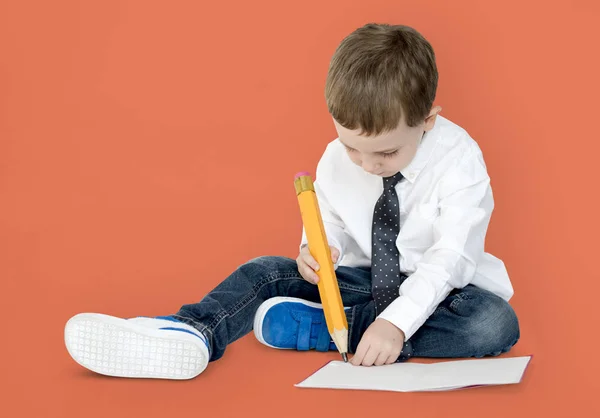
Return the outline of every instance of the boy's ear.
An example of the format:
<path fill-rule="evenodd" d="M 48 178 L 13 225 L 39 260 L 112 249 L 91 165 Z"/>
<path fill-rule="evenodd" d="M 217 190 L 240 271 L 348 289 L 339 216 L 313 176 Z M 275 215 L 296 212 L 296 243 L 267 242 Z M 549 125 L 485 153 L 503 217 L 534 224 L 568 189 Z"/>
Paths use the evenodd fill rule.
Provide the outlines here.
<path fill-rule="evenodd" d="M 425 124 L 424 128 L 426 132 L 432 129 L 435 123 L 436 118 L 439 113 L 441 112 L 442 108 L 439 106 L 434 106 L 431 110 L 429 114 L 426 118 L 425 120 Z"/>

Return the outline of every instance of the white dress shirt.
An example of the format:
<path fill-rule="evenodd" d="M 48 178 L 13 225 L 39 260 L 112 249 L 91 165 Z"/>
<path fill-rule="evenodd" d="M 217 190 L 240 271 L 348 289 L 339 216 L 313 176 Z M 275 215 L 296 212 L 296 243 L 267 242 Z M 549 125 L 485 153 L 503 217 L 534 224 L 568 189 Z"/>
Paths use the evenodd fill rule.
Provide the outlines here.
<path fill-rule="evenodd" d="M 377 317 L 388 320 L 403 331 L 408 341 L 452 290 L 471 284 L 490 291 L 507 300 L 513 295 L 513 289 L 503 262 L 484 250 L 485 237 L 494 204 L 490 181 L 480 148 L 464 129 L 438 115 L 434 127 L 425 134 L 412 161 L 402 172 L 405 178 L 396 187 L 400 208 L 400 231 L 396 243 L 400 256 L 400 270 L 408 276 L 399 289 L 399 296 Z M 316 170 L 315 188 L 329 244 L 340 250 L 340 257 L 335 266 L 371 266 L 373 211 L 377 200 L 383 191 L 383 178 L 368 173 L 351 161 L 342 143 L 337 138 L 328 144 Z M 303 229 L 301 245 L 308 243 Z"/>

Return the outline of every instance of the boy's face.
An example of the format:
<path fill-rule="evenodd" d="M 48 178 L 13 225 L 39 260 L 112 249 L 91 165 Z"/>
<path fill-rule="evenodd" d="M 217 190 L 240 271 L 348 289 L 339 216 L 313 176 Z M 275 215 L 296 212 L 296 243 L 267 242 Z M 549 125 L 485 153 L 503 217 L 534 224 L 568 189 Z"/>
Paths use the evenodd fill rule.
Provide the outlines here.
<path fill-rule="evenodd" d="M 407 167 L 414 157 L 424 133 L 433 128 L 437 114 L 442 110 L 438 105 L 431 110 L 427 118 L 419 125 L 415 127 L 408 127 L 402 119 L 395 130 L 378 136 L 367 137 L 359 135 L 360 130 L 349 130 L 341 126 L 334 119 L 334 124 L 336 128 L 340 142 L 345 146 L 350 159 L 368 173 L 383 177 L 390 177 Z"/>

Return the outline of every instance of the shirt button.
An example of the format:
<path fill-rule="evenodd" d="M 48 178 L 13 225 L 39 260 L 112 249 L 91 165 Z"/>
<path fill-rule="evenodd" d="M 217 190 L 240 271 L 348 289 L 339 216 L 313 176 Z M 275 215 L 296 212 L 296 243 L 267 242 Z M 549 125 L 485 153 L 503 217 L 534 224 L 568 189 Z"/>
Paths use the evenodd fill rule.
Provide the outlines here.
<path fill-rule="evenodd" d="M 414 179 L 415 175 L 415 173 L 410 173 L 409 176 L 410 179 Z"/>

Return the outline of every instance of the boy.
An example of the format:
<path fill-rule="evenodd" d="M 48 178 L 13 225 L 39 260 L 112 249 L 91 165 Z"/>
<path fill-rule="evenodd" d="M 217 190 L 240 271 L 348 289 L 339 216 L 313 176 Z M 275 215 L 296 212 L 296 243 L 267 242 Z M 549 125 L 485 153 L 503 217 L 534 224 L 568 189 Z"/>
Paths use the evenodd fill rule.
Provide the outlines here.
<path fill-rule="evenodd" d="M 332 59 L 326 83 L 326 100 L 339 138 L 329 143 L 318 165 L 315 185 L 349 325 L 349 348 L 353 365 L 372 366 L 404 361 L 412 357 L 480 357 L 508 351 L 519 339 L 518 319 L 507 302 L 514 292 L 503 263 L 484 251 L 484 241 L 493 206 L 490 182 L 480 149 L 464 130 L 438 115 L 441 108 L 433 105 L 438 79 L 434 53 L 429 43 L 416 30 L 403 26 L 368 24 L 347 36 L 338 47 Z M 334 351 L 319 303 L 317 266 L 308 249 L 304 232 L 297 260 L 280 257 L 261 257 L 243 264 L 198 303 L 185 305 L 175 314 L 153 318 L 143 317 L 124 319 L 98 314 L 79 314 L 70 319 L 64 330 L 67 350 L 77 362 L 95 372 L 113 376 L 188 379 L 199 375 L 209 363 L 222 357 L 227 345 L 253 330 L 258 340 L 269 346 L 282 349 Z"/>

